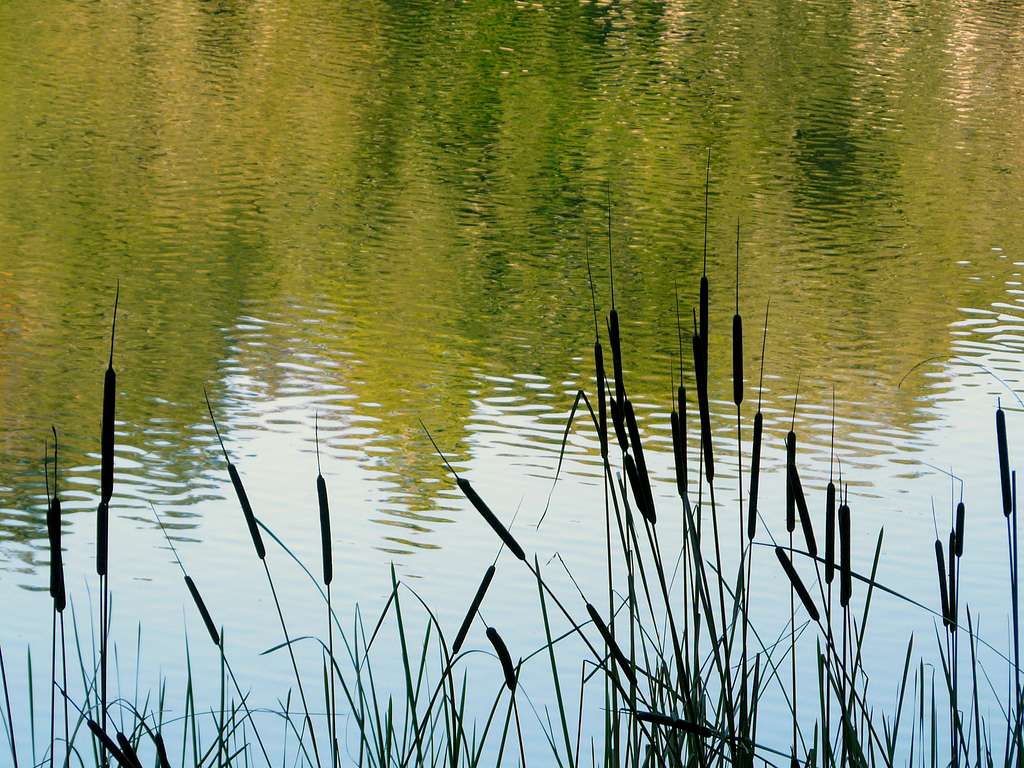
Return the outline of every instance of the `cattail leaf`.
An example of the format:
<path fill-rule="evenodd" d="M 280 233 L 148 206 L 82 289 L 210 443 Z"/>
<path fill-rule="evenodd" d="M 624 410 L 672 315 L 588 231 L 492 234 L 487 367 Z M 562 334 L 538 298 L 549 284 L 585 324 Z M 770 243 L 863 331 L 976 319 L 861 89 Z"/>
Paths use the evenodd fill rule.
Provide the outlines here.
<path fill-rule="evenodd" d="M 705 725 L 655 712 L 635 711 L 635 716 L 638 720 L 671 728 L 703 738 L 725 738 L 720 734 Z"/>
<path fill-rule="evenodd" d="M 495 565 L 491 565 L 487 569 L 475 594 L 468 610 L 458 631 L 453 644 L 451 653 L 453 657 L 459 652 L 468 634 L 474 619 L 477 614 L 496 571 Z"/>
<path fill-rule="evenodd" d="M 812 620 L 817 622 L 820 617 L 817 609 L 799 575 L 793 566 L 786 552 L 782 547 L 776 546 L 775 551 L 777 557 L 806 611 Z"/>
<path fill-rule="evenodd" d="M 488 627 L 486 633 L 497 655 L 502 668 L 505 679 L 506 686 L 510 692 L 514 693 L 517 685 L 517 673 L 509 652 L 507 647 L 497 631 L 492 627 Z"/>
<path fill-rule="evenodd" d="M 494 514 L 468 481 L 463 478 L 457 478 L 457 483 L 462 492 L 517 559 L 525 561 L 525 552 L 505 526 Z"/>

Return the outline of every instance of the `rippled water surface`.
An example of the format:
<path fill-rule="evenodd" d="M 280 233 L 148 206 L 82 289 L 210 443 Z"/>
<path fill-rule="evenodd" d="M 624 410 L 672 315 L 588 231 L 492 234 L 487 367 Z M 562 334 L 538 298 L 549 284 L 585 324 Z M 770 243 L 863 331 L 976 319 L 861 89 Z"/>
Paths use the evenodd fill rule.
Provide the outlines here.
<path fill-rule="evenodd" d="M 59 429 L 69 583 L 85 611 L 93 566 L 101 396 L 115 283 L 121 286 L 115 363 L 118 373 L 117 458 L 111 557 L 119 628 L 130 641 L 140 621 L 155 665 L 180 670 L 184 596 L 148 505 L 152 503 L 174 528 L 182 556 L 206 582 L 252 677 L 286 681 L 288 670 L 254 660 L 277 639 L 204 402 L 204 385 L 260 517 L 312 565 L 316 560 L 314 419 L 336 516 L 334 545 L 346 599 L 376 606 L 386 594 L 389 562 L 430 596 L 442 618 L 455 622 L 497 543 L 455 489 L 419 425 L 420 419 L 499 513 L 543 560 L 559 551 L 581 580 L 600 572 L 604 542 L 600 463 L 593 432 L 580 420 L 544 527 L 535 528 L 548 497 L 566 417 L 577 388 L 593 389 L 593 322 L 584 256 L 589 239 L 600 312 L 610 308 L 606 195 L 610 192 L 616 305 L 622 318 L 627 383 L 647 437 L 662 515 L 678 529 L 667 414 L 677 359 L 676 289 L 686 341 L 702 263 L 706 150 L 712 149 L 707 261 L 711 284 L 711 384 L 724 504 L 735 505 L 736 453 L 728 336 L 735 300 L 737 222 L 748 385 L 743 414 L 744 456 L 748 455 L 765 304 L 771 298 L 763 397 L 767 445 L 764 514 L 781 531 L 780 451 L 800 380 L 796 422 L 809 490 L 817 499 L 828 476 L 833 390 L 836 452 L 853 500 L 858 551 L 866 566 L 878 529 L 887 531 L 880 576 L 933 603 L 933 508 L 943 528 L 951 482 L 924 462 L 965 478 L 975 562 L 962 578 L 993 627 L 1003 627 L 1001 524 L 995 492 L 993 408 L 1023 383 L 1024 315 L 1021 286 L 1024 34 L 1017 8 L 1001 3 L 906 4 L 785 2 L 763 7 L 710 3 L 470 3 L 432 8 L 398 3 L 73 3 L 50 12 L 24 2 L 0 7 L 0 580 L 8 612 L 0 640 L 17 645 L 42 636 L 46 605 L 43 449 L 51 423 Z M 543 642 L 531 581 L 509 564 L 502 600 L 487 616 L 525 649 Z M 919 630 L 931 639 L 931 620 L 880 602 L 879 648 Z M 309 584 L 281 558 L 280 577 L 298 622 L 315 607 Z M 764 609 L 780 608 L 784 596 L 765 585 Z"/>

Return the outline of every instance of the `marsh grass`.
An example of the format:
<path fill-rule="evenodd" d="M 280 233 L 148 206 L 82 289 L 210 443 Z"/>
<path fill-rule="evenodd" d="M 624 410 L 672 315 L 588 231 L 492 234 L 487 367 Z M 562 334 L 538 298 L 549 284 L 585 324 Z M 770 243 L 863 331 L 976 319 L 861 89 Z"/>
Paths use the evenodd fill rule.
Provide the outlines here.
<path fill-rule="evenodd" d="M 833 480 L 835 416 L 824 507 L 824 557 L 819 557 L 810 501 L 817 497 L 803 487 L 794 418 L 786 438 L 785 517 L 776 521 L 761 513 L 762 444 L 769 440 L 761 407 L 769 309 L 766 305 L 746 500 L 743 494 L 744 365 L 739 270 L 739 228 L 731 358 L 737 446 L 738 562 L 723 558 L 717 509 L 709 376 L 709 275 L 703 270 L 688 362 L 684 357 L 677 297 L 678 368 L 672 372 L 670 421 L 677 504 L 656 503 L 643 426 L 628 393 L 612 270 L 612 210 L 608 199 L 610 309 L 605 320 L 614 380 L 608 381 L 587 243 L 586 263 L 594 316 L 594 391 L 579 390 L 569 413 L 548 505 L 558 482 L 567 441 L 579 414 L 601 448 L 607 583 L 579 583 L 559 555 L 575 593 L 565 592 L 492 507 L 450 463 L 425 425 L 430 444 L 499 550 L 485 572 L 451 641 L 431 606 L 391 568 L 391 589 L 382 609 L 368 618 L 358 604 L 339 617 L 331 591 L 334 574 L 331 508 L 320 461 L 318 417 L 316 427 L 316 486 L 321 565 L 319 579 L 258 516 L 229 455 L 207 394 L 203 392 L 245 528 L 267 580 L 284 641 L 263 653 L 288 655 L 300 707 L 288 689 L 273 707 L 256 707 L 236 676 L 227 654 L 224 625 L 218 625 L 155 509 L 154 514 L 217 656 L 217 684 L 193 676 L 193 648 L 185 634 L 186 680 L 178 707 L 168 703 L 166 681 L 155 695 L 124 695 L 114 653 L 118 697 L 108 700 L 109 569 L 108 514 L 113 491 L 114 327 L 104 386 L 98 526 L 99 623 L 83 634 L 64 584 L 56 436 L 54 429 L 53 491 L 46 475 L 50 594 L 53 601 L 49 746 L 38 754 L 31 653 L 27 654 L 28 745 L 22 744 L 2 647 L 3 718 L 10 765 L 55 763 L 59 698 L 64 708 L 64 764 L 155 766 L 331 765 L 475 767 L 533 762 L 558 765 L 646 766 L 795 765 L 849 766 L 1021 764 L 1022 731 L 1017 585 L 1016 487 L 1004 410 L 996 408 L 996 455 L 1007 538 L 1012 639 L 1003 653 L 983 638 L 963 592 L 966 510 L 962 497 L 950 510 L 948 533 L 936 534 L 937 611 L 876 580 L 884 537 L 879 531 L 867 574 L 854 570 L 849 484 Z M 864 656 L 870 608 L 876 592 L 935 619 L 939 666 L 927 666 L 909 638 L 892 708 L 870 692 Z M 535 583 L 544 643 L 512 653 L 496 627 L 525 620 L 488 601 L 505 549 Z M 270 571 L 268 544 L 300 568 L 324 606 L 325 636 L 296 634 L 289 626 Z M 978 657 L 982 645 L 1003 664 L 1007 682 L 997 723 L 985 721 L 979 702 L 992 678 Z M 772 583 L 790 587 L 791 611 L 784 627 L 758 625 L 751 612 Z M 817 699 L 797 708 L 797 653 L 812 649 Z M 788 739 L 758 726 L 767 700 L 784 710 L 793 730 Z M 694 475 L 691 471 L 687 395 L 695 388 L 700 428 Z M 316 647 L 320 669 L 300 668 L 295 646 Z M 533 704 L 542 694 L 523 680 L 528 668 L 548 685 L 543 713 Z M 313 709 L 305 690 L 314 682 L 323 689 L 323 711 Z M 662 543 L 671 518 L 679 521 L 680 541 Z M 64 642 L 64 606 L 70 607 L 73 646 Z M 756 548 L 771 547 L 777 562 L 754 562 Z M 527 748 L 523 719 L 532 715 L 536 741 Z M 377 639 L 394 632 L 399 661 Z M 73 686 L 68 682 L 68 651 L 79 668 Z M 586 712 L 597 713 L 601 728 L 588 730 Z M 383 682 L 393 670 L 401 673 L 397 689 Z M 58 623 L 61 637 L 62 677 L 57 674 Z M 492 657 L 495 664 L 473 665 L 477 653 Z M 799 516 L 803 547 L 792 541 Z M 960 655 L 970 659 L 969 675 L 961 674 Z M 839 605 L 831 597 L 838 570 Z"/>

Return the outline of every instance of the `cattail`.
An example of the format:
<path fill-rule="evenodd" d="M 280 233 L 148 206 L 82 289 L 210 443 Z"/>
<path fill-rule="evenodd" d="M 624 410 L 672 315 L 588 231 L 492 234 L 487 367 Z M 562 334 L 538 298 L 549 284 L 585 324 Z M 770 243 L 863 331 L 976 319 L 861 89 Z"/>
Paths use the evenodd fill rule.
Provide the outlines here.
<path fill-rule="evenodd" d="M 955 531 L 951 531 L 949 535 L 948 554 L 948 571 L 949 591 L 948 595 L 949 605 L 949 612 L 951 631 L 956 632 L 956 591 L 957 587 L 956 582 L 956 558 L 955 554 L 956 542 L 956 536 Z"/>
<path fill-rule="evenodd" d="M 791 533 L 795 530 L 795 492 L 792 481 L 795 469 L 796 443 L 796 437 L 795 432 L 791 429 L 787 435 L 786 444 L 787 468 L 786 499 L 786 527 L 788 532 Z"/>
<path fill-rule="evenodd" d="M 949 600 L 947 588 L 947 576 L 942 544 L 937 538 L 935 544 L 935 552 L 940 590 L 941 606 L 944 626 L 948 627 L 950 624 L 950 615 Z"/>
<path fill-rule="evenodd" d="M 846 608 L 852 595 L 851 541 L 851 515 L 849 506 L 845 502 L 840 505 L 838 512 L 838 516 L 840 547 L 840 567 L 841 577 L 840 600 L 841 607 Z"/>
<path fill-rule="evenodd" d="M 789 485 L 791 486 L 808 552 L 812 557 L 816 557 L 818 552 L 812 524 L 797 467 L 794 461 L 791 470 Z"/>
<path fill-rule="evenodd" d="M 320 464 L 318 429 L 318 414 L 315 418 L 315 438 L 317 465 L 318 472 L 316 482 L 319 512 L 322 552 L 323 579 L 325 586 L 329 586 L 333 578 L 333 568 L 331 538 L 331 528 L 329 504 L 326 483 L 322 475 Z"/>
<path fill-rule="evenodd" d="M 965 525 L 965 505 L 961 500 L 956 507 L 956 524 L 955 528 L 956 536 L 956 557 L 959 558 L 963 556 Z"/>
<path fill-rule="evenodd" d="M 229 461 L 228 466 L 229 475 L 241 507 L 258 557 L 262 560 L 266 558 L 266 552 L 255 516 L 236 467 Z"/>
<path fill-rule="evenodd" d="M 739 408 L 743 400 L 744 388 L 742 320 L 739 310 L 739 221 L 737 221 L 736 248 L 736 311 L 733 318 L 732 338 L 733 344 L 733 395 L 735 405 Z"/>
<path fill-rule="evenodd" d="M 753 441 L 750 474 L 750 487 L 748 503 L 748 524 L 747 529 L 748 539 L 753 540 L 755 536 L 758 511 L 757 507 L 759 486 L 759 478 L 761 447 L 763 427 L 763 417 L 761 409 L 761 398 L 763 391 L 763 376 L 767 334 L 768 318 L 770 307 L 770 299 L 766 307 L 762 344 L 758 393 L 758 407 L 755 416 Z"/>
<path fill-rule="evenodd" d="M 119 283 L 116 290 L 111 335 L 110 352 L 104 380 L 102 422 L 101 427 L 101 498 L 97 513 L 97 573 L 101 576 L 106 576 L 108 569 L 109 503 L 112 497 L 113 485 L 115 400 L 116 392 L 116 375 L 113 365 L 113 358 L 117 311 L 119 299 Z"/>
<path fill-rule="evenodd" d="M 613 658 L 629 681 L 635 685 L 636 681 L 635 674 L 628 660 L 619 647 L 612 636 L 607 626 L 596 609 L 592 604 L 587 603 L 586 608 L 592 620 L 608 647 Z"/>
<path fill-rule="evenodd" d="M 318 474 L 316 482 L 318 495 L 323 565 L 323 579 L 325 585 L 329 585 L 333 578 L 333 570 L 331 540 L 331 528 L 329 507 L 326 483 L 322 475 Z"/>
<path fill-rule="evenodd" d="M 763 428 L 763 419 L 762 412 L 758 409 L 754 420 L 753 441 L 750 474 L 750 487 L 748 503 L 748 517 L 747 534 L 749 540 L 753 540 L 756 534 L 757 512 L 757 504 L 759 485 L 759 474 L 761 447 Z"/>
<path fill-rule="evenodd" d="M 486 633 L 497 655 L 503 671 L 507 688 L 514 694 L 517 682 L 517 673 L 512 661 L 507 647 L 497 631 L 492 627 L 488 627 Z"/>
<path fill-rule="evenodd" d="M 605 385 L 605 373 L 603 353 L 598 327 L 596 297 L 589 256 L 589 235 L 585 239 L 585 250 L 588 281 L 591 293 L 595 335 L 594 348 L 595 371 L 596 375 L 598 403 L 598 431 L 602 458 L 607 458 L 608 452 L 608 440 Z"/>
<path fill-rule="evenodd" d="M 687 449 L 688 443 L 687 410 L 687 392 L 685 387 L 681 383 L 677 390 L 677 396 L 679 416 L 680 450 L 682 470 L 682 474 L 685 482 L 688 477 L 688 453 Z"/>
<path fill-rule="evenodd" d="M 635 462 L 631 454 L 624 454 L 623 463 L 639 510 L 644 518 L 653 526 L 656 522 L 656 516 L 653 509 L 648 506 L 645 489 Z"/>
<path fill-rule="evenodd" d="M 609 408 L 617 441 L 622 452 L 628 451 L 629 443 L 625 425 L 622 405 L 620 401 L 613 397 L 609 399 Z"/>
<path fill-rule="evenodd" d="M 457 633 L 451 652 L 452 656 L 455 656 L 461 648 L 467 636 L 473 621 L 480 607 L 496 571 L 495 565 L 488 566 L 488 568 L 475 594 L 465 617 Z"/>
<path fill-rule="evenodd" d="M 598 417 L 599 427 L 599 438 L 602 458 L 607 458 L 608 452 L 607 409 L 606 403 L 604 363 L 602 346 L 599 340 L 595 340 L 594 349 L 595 367 L 597 382 Z"/>
<path fill-rule="evenodd" d="M 812 620 L 819 621 L 819 614 L 808 592 L 799 575 L 796 571 L 784 549 L 776 545 L 775 552 L 777 557 L 805 609 Z"/>
<path fill-rule="evenodd" d="M 134 748 L 128 739 L 122 732 L 118 731 L 116 735 L 119 746 L 124 757 L 129 761 L 128 764 L 135 768 L 143 768 Z"/>
<path fill-rule="evenodd" d="M 693 352 L 698 394 L 698 400 L 701 429 L 701 438 L 706 476 L 709 483 L 713 482 L 714 476 L 714 466 L 707 384 L 707 366 L 706 349 L 701 337 L 695 333 L 693 340 Z"/>
<path fill-rule="evenodd" d="M 93 719 L 87 718 L 87 725 L 90 730 L 119 764 L 125 768 L 135 768 L 135 766 L 119 747 Z"/>
<path fill-rule="evenodd" d="M 162 736 L 159 732 L 152 733 L 152 738 L 156 747 L 159 766 L 159 768 L 171 768 L 171 765 Z"/>
<path fill-rule="evenodd" d="M 1012 498 L 1005 418 L 1004 412 L 1000 405 L 996 412 L 996 421 L 997 441 L 1003 509 L 1004 518 L 1010 516 L 1012 508 Z"/>
<path fill-rule="evenodd" d="M 709 317 L 709 285 L 707 277 L 705 273 L 701 278 L 700 283 L 700 334 L 702 351 L 706 359 L 709 349 L 708 339 Z M 704 380 L 706 385 L 708 372 L 706 366 L 703 371 Z"/>
<path fill-rule="evenodd" d="M 472 487 L 468 480 L 460 477 L 456 479 L 459 487 L 467 498 L 517 559 L 525 561 L 525 552 L 507 529 L 495 515 Z"/>
<path fill-rule="evenodd" d="M 708 354 L 709 344 L 709 285 L 707 275 L 707 245 L 708 223 L 708 208 L 710 177 L 710 167 L 711 153 L 709 148 L 707 163 L 705 193 L 704 240 L 703 253 L 703 268 L 700 283 L 700 295 L 699 299 L 700 313 L 700 322 L 699 331 L 704 355 L 706 360 Z M 705 385 L 707 381 L 707 371 L 706 366 L 703 372 Z"/>
<path fill-rule="evenodd" d="M 238 500 L 257 554 L 260 560 L 265 560 L 266 552 L 256 519 L 240 476 L 236 468 L 231 461 L 228 455 L 219 430 L 207 392 L 204 387 L 204 395 L 219 444 L 227 464 L 229 475 Z"/>
<path fill-rule="evenodd" d="M 656 516 L 649 476 L 646 465 L 644 454 L 634 410 L 631 401 L 627 398 L 625 402 L 625 417 L 636 465 L 641 490 L 643 494 L 643 502 L 647 507 L 647 515 L 653 524 Z M 644 506 L 638 501 L 642 512 Z"/>
<path fill-rule="evenodd" d="M 826 584 L 831 584 L 834 578 L 835 566 L 835 530 L 836 520 L 835 495 L 836 491 L 834 483 L 830 479 L 826 492 L 826 504 L 825 579 Z"/>
<path fill-rule="evenodd" d="M 654 712 L 636 711 L 635 716 L 638 720 L 671 728 L 703 738 L 715 738 L 721 735 L 704 725 Z"/>
<path fill-rule="evenodd" d="M 50 576 L 49 591 L 54 603 L 54 609 L 60 614 L 66 606 L 66 595 L 63 568 L 62 535 L 61 519 L 62 515 L 58 487 L 58 449 L 56 428 L 52 428 L 54 436 L 54 490 L 48 506 L 47 515 L 47 529 L 50 554 Z"/>
<path fill-rule="evenodd" d="M 612 305 L 607 321 L 609 337 L 613 358 L 613 373 L 615 381 L 615 399 L 621 408 L 626 396 L 624 386 L 620 340 L 620 336 L 618 315 L 615 307 L 614 288 L 614 274 L 612 258 L 612 230 L 610 188 L 607 192 L 607 225 L 610 295 Z"/>
<path fill-rule="evenodd" d="M 675 410 L 673 410 L 670 417 L 673 445 L 673 454 L 675 471 L 677 484 L 677 490 L 681 498 L 685 496 L 686 492 L 685 445 L 683 441 L 681 430 L 679 413 Z"/>
<path fill-rule="evenodd" d="M 166 750 L 164 741 L 160 733 L 156 732 L 152 736 L 156 748 L 160 768 L 171 768 L 171 764 Z"/>
<path fill-rule="evenodd" d="M 742 320 L 740 314 L 736 313 L 733 319 L 733 392 L 734 402 L 738 408 L 741 404 L 743 399 L 744 380 L 743 379 L 743 352 L 742 329 Z"/>
<path fill-rule="evenodd" d="M 220 646 L 220 638 L 210 613 L 204 601 L 193 580 L 189 575 L 185 574 L 184 578 L 186 585 L 193 600 L 200 613 L 205 626 L 215 646 Z"/>

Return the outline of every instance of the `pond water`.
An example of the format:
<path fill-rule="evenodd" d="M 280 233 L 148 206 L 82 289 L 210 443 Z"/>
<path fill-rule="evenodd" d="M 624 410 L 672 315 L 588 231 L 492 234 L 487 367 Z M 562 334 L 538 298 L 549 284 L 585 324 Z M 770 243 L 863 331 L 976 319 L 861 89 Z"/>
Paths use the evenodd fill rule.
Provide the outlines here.
<path fill-rule="evenodd" d="M 115 285 L 119 282 L 116 478 L 111 547 L 116 639 L 131 651 L 141 624 L 144 674 L 181 683 L 184 625 L 198 626 L 149 505 L 160 511 L 229 637 L 238 670 L 269 702 L 290 685 L 287 659 L 256 655 L 280 640 L 271 602 L 247 538 L 203 399 L 204 385 L 258 514 L 312 568 L 318 561 L 314 429 L 318 418 L 322 469 L 331 490 L 339 602 L 377 611 L 389 592 L 389 565 L 420 591 L 447 625 L 457 623 L 497 542 L 456 489 L 419 422 L 483 494 L 542 563 L 560 553 L 580 583 L 600 585 L 604 546 L 600 456 L 592 429 L 578 421 L 544 527 L 536 528 L 551 489 L 565 422 L 577 388 L 593 389 L 593 320 L 584 254 L 589 240 L 600 312 L 609 310 L 607 202 L 610 198 L 616 305 L 622 318 L 626 382 L 640 419 L 668 540 L 679 531 L 668 417 L 677 365 L 676 290 L 686 332 L 703 264 L 706 159 L 711 148 L 706 264 L 711 283 L 711 392 L 723 505 L 736 505 L 736 443 L 728 335 L 735 302 L 737 222 L 747 370 L 742 462 L 748 462 L 765 305 L 771 299 L 763 394 L 767 444 L 761 509 L 777 532 L 783 529 L 782 445 L 795 399 L 805 487 L 821 510 L 835 397 L 835 447 L 855 512 L 855 560 L 867 567 L 879 529 L 886 529 L 879 579 L 936 606 L 932 542 L 960 488 L 929 464 L 961 476 L 970 515 L 962 594 L 1005 648 L 1005 531 L 998 504 L 993 409 L 1024 384 L 1022 257 L 1024 31 L 1012 6 L 974 1 L 927 6 L 787 1 L 762 9 L 710 0 L 696 3 L 469 3 L 434 8 L 389 3 L 70 3 L 51 13 L 21 2 L 0 7 L 0 586 L 5 611 L 0 640 L 9 657 L 49 642 L 43 450 L 52 423 L 60 432 L 68 585 L 81 615 L 95 596 L 94 557 L 101 403 Z M 488 618 L 522 654 L 544 642 L 531 576 L 504 559 Z M 879 599 L 871 632 L 876 669 L 900 663 L 909 633 L 933 650 L 932 618 Z M 314 588 L 278 549 L 275 573 L 295 626 L 320 622 Z M 759 554 L 758 608 L 772 621 L 787 601 L 771 554 Z M 1024 420 L 1010 411 L 1011 441 Z"/>

